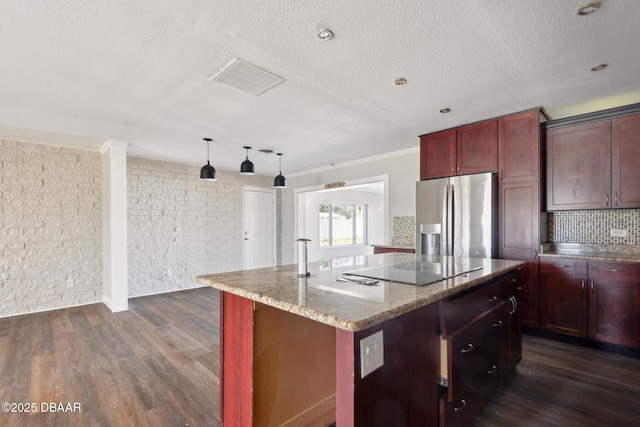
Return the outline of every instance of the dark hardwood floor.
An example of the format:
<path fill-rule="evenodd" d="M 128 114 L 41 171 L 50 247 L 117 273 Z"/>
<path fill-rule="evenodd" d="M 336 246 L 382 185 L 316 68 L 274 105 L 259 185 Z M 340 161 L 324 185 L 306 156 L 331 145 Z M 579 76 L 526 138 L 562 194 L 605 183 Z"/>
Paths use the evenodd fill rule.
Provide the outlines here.
<path fill-rule="evenodd" d="M 0 426 L 215 426 L 219 426 L 219 373 L 218 292 L 208 287 L 133 299 L 129 303 L 130 311 L 114 314 L 101 304 L 0 319 L 0 402 L 35 403 L 39 412 L 42 404 L 80 404 L 81 412 L 0 413 Z M 481 427 L 572 426 L 617 427 L 640 426 L 640 359 L 531 336 L 524 336 L 524 358 L 501 392 L 476 424 Z"/>
<path fill-rule="evenodd" d="M 49 412 L 29 413 L 0 413 L 0 426 L 219 426 L 219 331 L 218 291 L 209 288 L 190 290 L 131 299 L 128 311 L 114 314 L 102 304 L 97 304 L 9 318 L 0 319 L 0 402 L 35 403 L 39 412 L 43 403 Z M 51 412 L 51 404 L 79 403 L 81 412 Z"/>
<path fill-rule="evenodd" d="M 640 427 L 640 358 L 585 347 L 524 334 L 523 359 L 518 365 L 516 370 L 476 424 L 482 427 L 536 427 L 540 426 L 577 427 Z"/>

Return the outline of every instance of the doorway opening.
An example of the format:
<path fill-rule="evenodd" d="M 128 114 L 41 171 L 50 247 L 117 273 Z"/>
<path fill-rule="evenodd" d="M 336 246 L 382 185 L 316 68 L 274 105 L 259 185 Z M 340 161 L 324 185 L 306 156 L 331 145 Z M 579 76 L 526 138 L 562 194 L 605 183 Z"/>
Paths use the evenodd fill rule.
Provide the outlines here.
<path fill-rule="evenodd" d="M 296 193 L 297 217 L 297 238 L 306 238 L 311 240 L 307 246 L 308 261 L 317 261 L 325 259 L 373 254 L 372 244 L 382 244 L 388 234 L 388 175 L 384 175 L 346 182 L 338 188 L 327 188 L 319 186 L 298 189 Z"/>

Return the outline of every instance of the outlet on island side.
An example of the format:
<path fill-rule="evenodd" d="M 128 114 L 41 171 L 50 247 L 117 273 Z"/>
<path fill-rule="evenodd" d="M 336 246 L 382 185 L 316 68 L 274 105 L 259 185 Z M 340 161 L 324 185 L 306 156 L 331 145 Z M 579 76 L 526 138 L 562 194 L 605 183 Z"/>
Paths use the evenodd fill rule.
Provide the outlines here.
<path fill-rule="evenodd" d="M 360 354 L 361 378 L 363 378 L 370 373 L 384 364 L 383 337 L 383 332 L 382 330 L 360 340 Z"/>

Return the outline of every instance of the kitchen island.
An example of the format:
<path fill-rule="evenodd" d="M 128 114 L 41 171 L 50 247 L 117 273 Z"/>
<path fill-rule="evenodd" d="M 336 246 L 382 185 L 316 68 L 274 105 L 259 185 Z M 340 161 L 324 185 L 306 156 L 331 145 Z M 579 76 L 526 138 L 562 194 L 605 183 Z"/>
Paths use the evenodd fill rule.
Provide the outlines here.
<path fill-rule="evenodd" d="M 497 282 L 507 273 L 517 270 L 522 263 L 508 260 L 481 260 L 481 269 L 424 286 L 416 286 L 381 280 L 372 287 L 350 282 L 335 281 L 337 277 L 351 270 L 391 265 L 415 265 L 420 262 L 455 263 L 457 258 L 394 253 L 322 261 L 309 264 L 310 277 L 297 277 L 297 266 L 293 265 L 199 276 L 196 281 L 221 290 L 221 418 L 225 426 L 309 425 L 326 426 L 336 420 L 338 426 L 421 426 L 438 425 L 441 372 L 441 329 L 446 328 L 438 309 L 442 302 Z M 371 373 L 364 372 L 373 365 Z"/>

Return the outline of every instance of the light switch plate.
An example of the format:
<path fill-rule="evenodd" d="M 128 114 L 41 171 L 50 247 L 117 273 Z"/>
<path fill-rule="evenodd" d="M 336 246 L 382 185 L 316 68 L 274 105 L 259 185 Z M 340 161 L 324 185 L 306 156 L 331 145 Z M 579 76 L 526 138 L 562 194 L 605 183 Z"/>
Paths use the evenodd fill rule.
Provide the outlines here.
<path fill-rule="evenodd" d="M 361 378 L 363 378 L 370 373 L 384 364 L 384 355 L 383 334 L 382 330 L 360 340 L 361 372 Z"/>
<path fill-rule="evenodd" d="M 627 237 L 627 230 L 625 229 L 618 229 L 612 228 L 610 231 L 610 236 L 613 237 Z"/>

